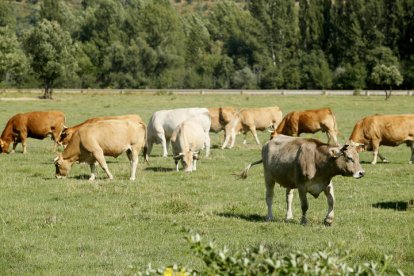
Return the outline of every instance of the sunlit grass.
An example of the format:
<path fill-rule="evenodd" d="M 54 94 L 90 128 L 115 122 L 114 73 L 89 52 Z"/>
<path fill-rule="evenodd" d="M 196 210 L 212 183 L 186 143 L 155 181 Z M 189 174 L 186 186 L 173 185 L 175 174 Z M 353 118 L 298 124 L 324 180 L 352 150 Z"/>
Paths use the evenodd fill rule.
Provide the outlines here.
<path fill-rule="evenodd" d="M 193 228 L 208 239 L 213 239 L 220 245 L 228 245 L 230 249 L 239 250 L 245 247 L 263 244 L 283 254 L 296 250 L 311 252 L 332 243 L 345 246 L 353 252 L 353 261 L 361 262 L 380 259 L 383 254 L 394 255 L 394 265 L 401 267 L 407 275 L 414 274 L 414 252 L 413 235 L 414 209 L 394 209 L 395 204 L 414 198 L 414 166 L 408 164 L 410 151 L 405 145 L 395 148 L 380 148 L 391 164 L 371 165 L 372 153 L 362 153 L 361 158 L 367 176 L 359 180 L 337 176 L 334 180 L 336 201 L 334 225 L 327 228 L 321 225 L 328 205 L 323 194 L 317 200 L 309 195 L 309 225 L 304 227 L 299 224 L 300 208 L 297 193 L 294 200 L 294 221 L 288 224 L 283 221 L 285 210 L 284 189 L 276 186 L 274 204 L 275 223 L 265 222 L 266 207 L 264 197 L 263 169 L 259 165 L 252 169 L 247 181 L 236 180 L 232 173 L 241 171 L 247 164 L 260 158 L 260 146 L 254 145 L 252 136 L 248 136 L 249 145 L 242 145 L 242 137 L 238 137 L 235 149 L 230 150 L 212 149 L 210 157 L 199 160 L 196 173 L 175 172 L 173 158 L 162 158 L 160 145 L 155 146 L 149 165 L 145 165 L 140 158 L 136 182 L 129 181 L 129 164 L 125 155 L 116 158 L 107 158 L 109 168 L 115 177 L 113 181 L 107 180 L 104 172 L 99 167 L 97 180 L 93 183 L 87 180 L 90 170 L 88 165 L 75 164 L 68 178 L 60 181 L 54 178 L 52 143 L 49 139 L 39 141 L 31 139 L 28 144 L 28 153 L 23 155 L 19 144 L 16 154 L 0 155 L 0 274 L 133 274 L 149 263 L 156 266 L 180 263 L 196 268 L 202 263 L 191 255 L 179 226 Z M 347 139 L 356 121 L 363 116 L 376 113 L 413 113 L 413 97 L 392 97 L 387 103 L 382 97 L 286 96 L 206 95 L 80 95 L 56 95 L 55 101 L 1 102 L 0 123 L 3 127 L 9 117 L 19 112 L 57 109 L 65 112 L 70 127 L 92 116 L 137 113 L 147 122 L 153 111 L 167 108 L 228 106 L 247 107 L 279 105 L 284 112 L 328 106 L 335 112 L 342 135 L 341 143 Z M 211 134 L 212 144 L 216 146 L 223 136 Z M 262 142 L 268 139 L 269 133 L 259 133 Z M 319 133 L 313 136 L 326 141 L 325 135 Z M 34 95 L 18 95 L 29 97 Z"/>

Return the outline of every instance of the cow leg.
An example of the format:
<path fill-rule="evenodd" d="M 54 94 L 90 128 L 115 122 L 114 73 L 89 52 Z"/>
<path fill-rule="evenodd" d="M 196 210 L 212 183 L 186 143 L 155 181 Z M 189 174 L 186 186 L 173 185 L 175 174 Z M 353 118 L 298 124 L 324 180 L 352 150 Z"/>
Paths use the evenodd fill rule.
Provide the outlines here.
<path fill-rule="evenodd" d="M 133 150 L 127 150 L 127 155 L 130 162 L 131 167 L 130 180 L 132 180 L 132 181 L 136 179 L 136 171 L 138 163 L 138 153 L 136 150 L 132 149 Z"/>
<path fill-rule="evenodd" d="M 162 137 L 160 137 L 163 150 L 163 157 L 167 157 L 168 155 L 167 147 L 167 143 L 165 138 L 163 134 Z"/>
<path fill-rule="evenodd" d="M 266 201 L 268 209 L 268 213 L 266 219 L 268 221 L 273 221 L 274 219 L 272 209 L 273 199 L 274 195 L 274 191 L 275 181 L 267 177 L 265 177 L 266 187 Z"/>
<path fill-rule="evenodd" d="M 286 206 L 287 210 L 286 215 L 286 221 L 293 219 L 292 204 L 294 192 L 294 190 L 292 189 L 287 188 L 286 191 Z"/>
<path fill-rule="evenodd" d="M 306 194 L 306 190 L 303 184 L 303 187 L 299 187 L 299 195 L 301 204 L 302 214 L 301 223 L 302 225 L 306 225 L 308 221 L 306 217 L 306 213 L 309 207 L 307 198 Z"/>
<path fill-rule="evenodd" d="M 193 161 L 193 166 L 192 171 L 196 171 L 196 167 L 197 161 L 195 158 Z"/>
<path fill-rule="evenodd" d="M 410 143 L 411 151 L 411 158 L 409 162 L 409 164 L 413 164 L 414 162 L 414 142 L 412 142 Z"/>
<path fill-rule="evenodd" d="M 330 130 L 326 131 L 326 134 L 328 139 L 328 143 L 329 145 L 333 145 L 337 146 L 339 145 L 336 134 L 334 131 Z"/>
<path fill-rule="evenodd" d="M 256 129 L 253 127 L 251 127 L 250 130 L 252 133 L 255 139 L 257 144 L 260 145 L 260 142 L 257 135 Z"/>
<path fill-rule="evenodd" d="M 23 149 L 23 154 L 26 154 L 27 152 L 27 140 L 24 138 L 22 138 L 21 141 Z M 15 146 L 13 146 L 13 151 L 15 148 Z"/>
<path fill-rule="evenodd" d="M 110 180 L 114 179 L 113 178 L 112 174 L 110 172 L 105 159 L 103 154 L 102 150 L 99 152 L 94 152 L 93 154 L 97 161 L 105 172 Z"/>
<path fill-rule="evenodd" d="M 372 160 L 371 164 L 375 164 L 377 163 L 377 159 L 379 150 L 379 142 L 376 141 L 372 141 L 373 156 L 374 154 L 373 161 Z"/>
<path fill-rule="evenodd" d="M 231 144 L 229 148 L 233 148 L 236 140 L 236 132 L 233 128 L 231 132 L 231 138 L 230 136 L 231 140 Z"/>
<path fill-rule="evenodd" d="M 329 184 L 324 190 L 325 195 L 327 199 L 328 207 L 328 211 L 325 219 L 324 220 L 324 224 L 328 226 L 329 226 L 332 224 L 334 217 L 334 205 L 335 201 L 334 194 L 334 189 L 331 181 Z"/>
<path fill-rule="evenodd" d="M 91 181 L 95 180 L 96 176 L 96 162 L 92 162 L 91 164 L 90 162 L 91 175 L 89 179 Z"/>
<path fill-rule="evenodd" d="M 209 134 L 207 131 L 205 141 L 206 154 L 206 157 L 208 157 L 210 153 L 210 149 L 211 143 Z"/>
<path fill-rule="evenodd" d="M 225 131 L 225 139 L 223 143 L 221 148 L 223 149 L 226 148 L 227 144 L 230 142 L 231 136 L 231 129 L 228 129 L 231 127 L 226 127 L 224 131 Z"/>
<path fill-rule="evenodd" d="M 388 163 L 388 161 L 383 155 L 379 153 L 379 150 L 378 152 L 378 156 L 382 161 L 384 163 Z"/>
<path fill-rule="evenodd" d="M 177 173 L 179 170 L 179 169 L 178 165 L 179 167 L 178 162 L 179 164 L 179 159 L 178 158 L 173 161 L 175 161 L 176 169 Z"/>

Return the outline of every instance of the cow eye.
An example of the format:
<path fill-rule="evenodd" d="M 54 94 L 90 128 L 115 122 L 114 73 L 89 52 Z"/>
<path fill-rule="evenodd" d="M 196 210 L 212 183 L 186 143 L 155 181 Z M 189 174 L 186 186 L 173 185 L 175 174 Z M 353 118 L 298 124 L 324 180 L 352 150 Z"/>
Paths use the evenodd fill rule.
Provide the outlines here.
<path fill-rule="evenodd" d="M 350 162 L 354 162 L 353 158 L 349 156 L 346 156 L 346 160 Z"/>

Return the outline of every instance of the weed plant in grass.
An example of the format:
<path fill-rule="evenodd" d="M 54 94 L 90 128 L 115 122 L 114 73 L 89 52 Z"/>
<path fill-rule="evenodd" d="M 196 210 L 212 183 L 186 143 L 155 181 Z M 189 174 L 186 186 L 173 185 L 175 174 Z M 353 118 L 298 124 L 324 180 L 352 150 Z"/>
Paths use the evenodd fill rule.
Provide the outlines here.
<path fill-rule="evenodd" d="M 255 145 L 253 137 L 248 135 L 248 145 L 242 145 L 242 137 L 237 137 L 235 149 L 220 150 L 218 146 L 224 134 L 211 134 L 213 148 L 209 158 L 201 156 L 196 173 L 175 172 L 173 158 L 161 158 L 161 145 L 155 145 L 148 165 L 139 160 L 136 182 L 129 181 L 129 163 L 125 154 L 117 158 L 107 158 L 109 168 L 116 179 L 108 181 L 104 172 L 99 167 L 97 180 L 91 183 L 87 179 L 91 171 L 87 165 L 75 164 L 67 180 L 54 179 L 53 144 L 49 139 L 40 141 L 29 138 L 27 155 L 21 154 L 21 144 L 17 149 L 17 154 L 0 155 L 0 274 L 129 274 L 140 271 L 150 263 L 156 268 L 177 263 L 196 269 L 203 264 L 190 251 L 180 231 L 172 225 L 180 225 L 196 230 L 208 240 L 214 240 L 219 247 L 228 246 L 230 250 L 240 251 L 248 247 L 263 245 L 284 256 L 295 251 L 310 253 L 331 243 L 353 251 L 350 261 L 363 262 L 382 259 L 383 255 L 393 255 L 393 265 L 409 275 L 414 274 L 414 250 L 413 237 L 414 211 L 400 206 L 414 197 L 414 165 L 409 165 L 410 150 L 404 145 L 395 148 L 381 147 L 381 151 L 391 163 L 371 165 L 372 153 L 360 153 L 366 176 L 358 181 L 352 178 L 337 177 L 333 179 L 336 200 L 334 225 L 326 228 L 322 223 L 327 207 L 326 198 L 322 195 L 317 199 L 309 196 L 309 225 L 304 227 L 299 224 L 301 211 L 297 192 L 294 201 L 294 222 L 284 223 L 285 207 L 285 189 L 275 187 L 274 212 L 276 220 L 270 223 L 265 221 L 266 209 L 263 170 L 260 166 L 251 169 L 249 178 L 243 181 L 235 179 L 232 174 L 239 172 L 249 163 L 259 159 L 261 146 Z M 59 94 L 54 101 L 20 101 L 0 102 L 0 125 L 4 126 L 10 117 L 19 112 L 57 109 L 65 112 L 68 126 L 76 125 L 89 117 L 138 113 L 147 123 L 153 111 L 184 107 L 212 107 L 221 106 L 250 107 L 279 106 L 285 114 L 290 111 L 317 108 L 329 106 L 335 112 L 341 134 L 338 139 L 343 142 L 348 138 L 356 121 L 365 116 L 377 113 L 413 113 L 413 97 L 392 97 L 387 103 L 382 97 L 346 96 L 259 96 L 233 95 L 153 95 L 137 94 L 119 95 L 97 94 Z M 270 137 L 268 132 L 259 133 L 259 138 L 263 143 Z M 318 138 L 326 142 L 324 133 L 302 136 Z M 34 97 L 29 95 L 20 94 L 15 97 Z"/>

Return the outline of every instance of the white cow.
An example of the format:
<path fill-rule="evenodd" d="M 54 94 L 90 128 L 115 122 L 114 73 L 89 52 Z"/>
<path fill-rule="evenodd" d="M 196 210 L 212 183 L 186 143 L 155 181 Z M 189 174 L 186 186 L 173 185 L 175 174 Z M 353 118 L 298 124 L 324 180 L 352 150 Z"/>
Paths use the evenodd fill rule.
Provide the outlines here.
<path fill-rule="evenodd" d="M 171 138 L 174 160 L 176 165 L 176 169 L 178 172 L 178 162 L 180 159 L 185 172 L 196 171 L 196 164 L 198 159 L 199 151 L 204 148 L 206 149 L 206 156 L 209 156 L 210 143 L 209 130 L 211 125 L 211 121 L 208 113 L 203 113 L 190 118 L 181 123 L 174 131 Z"/>
<path fill-rule="evenodd" d="M 204 113 L 208 114 L 208 108 L 179 108 L 181 109 L 163 110 L 154 112 L 148 123 L 147 130 L 146 152 L 144 152 L 147 160 L 151 152 L 154 143 L 159 144 L 161 143 L 163 148 L 163 157 L 168 157 L 168 147 L 172 134 L 179 124 L 180 124 L 185 120 L 193 116 Z"/>

